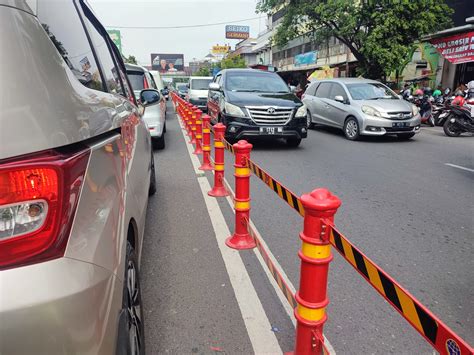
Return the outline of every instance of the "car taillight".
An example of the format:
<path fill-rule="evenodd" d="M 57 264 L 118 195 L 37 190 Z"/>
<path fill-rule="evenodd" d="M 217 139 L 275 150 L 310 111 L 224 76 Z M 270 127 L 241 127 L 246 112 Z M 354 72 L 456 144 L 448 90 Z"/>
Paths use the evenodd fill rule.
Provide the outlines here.
<path fill-rule="evenodd" d="M 143 77 L 143 87 L 144 89 L 148 89 L 149 88 L 149 84 L 148 83 L 145 74 Z"/>
<path fill-rule="evenodd" d="M 90 153 L 89 149 L 84 147 L 78 150 L 70 151 L 61 151 L 51 150 L 31 155 L 0 161 L 0 270 L 63 257 L 85 174 Z"/>

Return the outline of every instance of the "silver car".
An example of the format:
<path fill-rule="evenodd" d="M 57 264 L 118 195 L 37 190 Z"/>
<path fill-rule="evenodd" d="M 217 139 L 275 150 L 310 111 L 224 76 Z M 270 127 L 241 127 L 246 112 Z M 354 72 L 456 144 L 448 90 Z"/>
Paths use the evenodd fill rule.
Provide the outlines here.
<path fill-rule="evenodd" d="M 147 69 L 137 65 L 129 64 L 125 64 L 126 70 L 136 98 L 141 106 L 146 103 L 147 108 L 143 115 L 143 117 L 148 126 L 154 144 L 157 149 L 165 149 L 166 118 L 166 101 L 163 95 L 161 95 L 153 77 Z M 142 90 L 146 90 L 146 101 L 139 94 L 145 95 L 145 94 Z"/>
<path fill-rule="evenodd" d="M 0 0 L 1 103 L 0 108 L 0 354 L 137 354 L 143 351 L 143 321 L 140 296 L 139 269 L 148 197 L 155 189 L 155 174 L 149 130 L 138 111 L 120 54 L 105 30 L 84 1 L 74 0 Z"/>
<path fill-rule="evenodd" d="M 308 87 L 302 99 L 308 110 L 308 127 L 317 124 L 325 125 L 343 129 L 346 139 L 356 140 L 362 135 L 380 136 L 385 135 L 396 135 L 401 139 L 409 139 L 420 131 L 421 118 L 417 107 L 402 99 L 386 86 L 377 81 L 355 78 L 339 78 L 312 82 Z"/>

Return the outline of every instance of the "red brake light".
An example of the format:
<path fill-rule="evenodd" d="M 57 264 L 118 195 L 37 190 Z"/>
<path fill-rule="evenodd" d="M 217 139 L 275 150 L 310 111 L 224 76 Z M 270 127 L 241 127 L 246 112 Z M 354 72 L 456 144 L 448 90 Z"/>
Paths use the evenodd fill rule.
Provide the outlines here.
<path fill-rule="evenodd" d="M 0 161 L 0 270 L 35 263 L 60 257 L 64 254 L 86 169 L 90 152 L 87 148 L 70 152 L 48 151 L 36 154 Z"/>

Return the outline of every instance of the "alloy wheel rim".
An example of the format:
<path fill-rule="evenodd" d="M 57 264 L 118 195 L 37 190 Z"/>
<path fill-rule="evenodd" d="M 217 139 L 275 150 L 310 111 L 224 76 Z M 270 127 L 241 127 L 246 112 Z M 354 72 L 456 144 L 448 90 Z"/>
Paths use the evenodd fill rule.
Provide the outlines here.
<path fill-rule="evenodd" d="M 134 261 L 129 261 L 127 268 L 127 303 L 128 321 L 129 341 L 131 354 L 140 354 L 142 346 L 141 341 L 141 328 L 142 322 L 141 317 L 141 305 L 139 295 L 139 288 L 136 268 Z"/>
<path fill-rule="evenodd" d="M 351 120 L 347 123 L 346 128 L 346 134 L 350 137 L 352 138 L 356 136 L 357 132 L 357 124 L 352 120 Z"/>
<path fill-rule="evenodd" d="M 307 113 L 307 127 L 310 127 L 312 121 L 311 119 L 311 115 L 309 111 Z"/>

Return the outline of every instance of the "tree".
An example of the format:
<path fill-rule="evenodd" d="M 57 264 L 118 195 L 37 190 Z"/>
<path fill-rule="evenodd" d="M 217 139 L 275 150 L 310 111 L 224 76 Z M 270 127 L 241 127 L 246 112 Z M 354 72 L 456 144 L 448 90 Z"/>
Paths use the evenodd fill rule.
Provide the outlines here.
<path fill-rule="evenodd" d="M 258 12 L 272 13 L 275 9 L 286 6 L 286 12 L 273 40 L 276 45 L 286 45 L 288 41 L 304 34 L 310 34 L 319 43 L 333 36 L 348 47 L 358 61 L 360 74 L 370 78 L 379 79 L 396 69 L 406 56 L 415 41 L 427 34 L 446 28 L 449 24 L 452 11 L 442 0 L 418 0 L 414 1 L 406 0 L 363 0 L 359 1 L 347 0 L 258 0 L 257 7 Z"/>
<path fill-rule="evenodd" d="M 201 67 L 198 71 L 193 74 L 195 76 L 202 76 L 206 77 L 211 76 L 210 71 L 211 70 L 207 67 Z"/>
<path fill-rule="evenodd" d="M 231 56 L 233 57 L 228 57 L 223 59 L 220 63 L 220 67 L 221 69 L 238 68 L 244 68 L 248 67 L 244 59 L 240 56 Z"/>
<path fill-rule="evenodd" d="M 131 55 L 129 55 L 128 58 L 124 56 L 124 59 L 125 63 L 133 64 L 137 65 L 138 64 L 135 56 Z"/>

